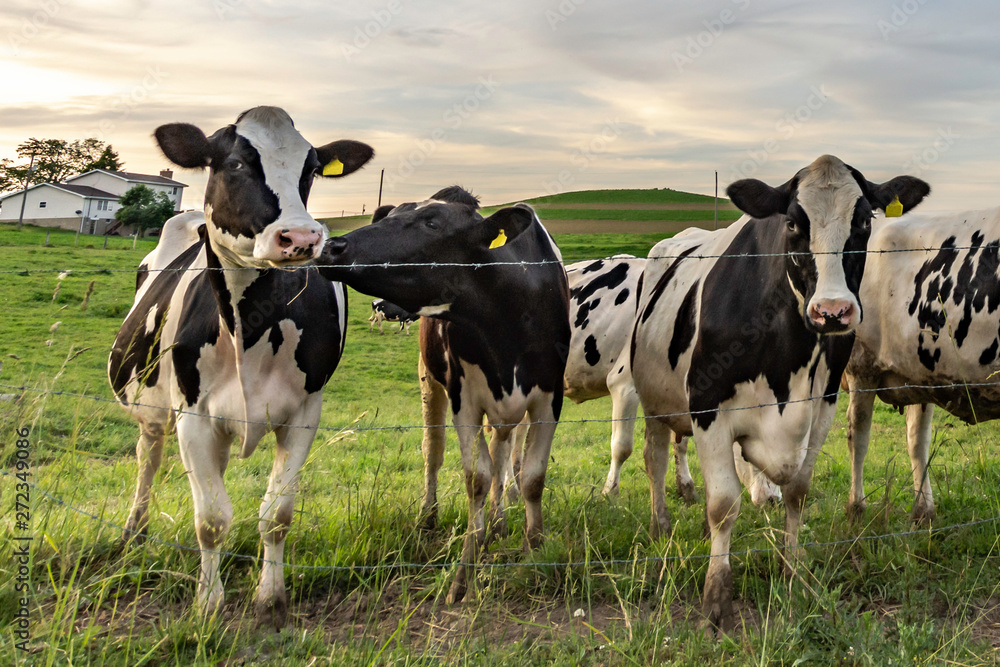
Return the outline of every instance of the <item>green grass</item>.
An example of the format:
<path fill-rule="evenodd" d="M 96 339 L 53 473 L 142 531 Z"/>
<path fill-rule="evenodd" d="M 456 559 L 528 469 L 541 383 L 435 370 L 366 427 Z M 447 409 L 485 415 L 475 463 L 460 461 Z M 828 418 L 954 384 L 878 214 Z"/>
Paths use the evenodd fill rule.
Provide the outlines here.
<path fill-rule="evenodd" d="M 665 189 L 652 189 L 592 190 L 564 193 L 524 200 L 535 207 L 540 220 L 602 220 L 620 222 L 689 222 L 714 220 L 715 212 L 704 207 L 713 203 L 713 197 Z M 369 223 L 371 216 L 352 216 L 322 219 L 331 230 L 340 231 L 352 230 Z M 742 213 L 733 209 L 728 199 L 719 198 L 718 220 L 728 222 L 738 219 Z M 673 208 L 666 210 L 651 210 L 640 208 L 607 208 L 608 206 L 661 205 L 681 206 L 687 204 L 696 205 L 696 208 Z M 507 204 L 491 205 L 482 208 L 483 215 L 489 215 Z M 579 208 L 558 208 L 567 205 L 573 205 Z M 609 225 L 608 232 L 614 232 L 614 225 Z"/>
<path fill-rule="evenodd" d="M 687 203 L 710 204 L 714 198 L 710 196 L 690 193 L 664 188 L 660 189 L 626 189 L 592 190 L 561 193 L 527 200 L 527 203 L 548 204 L 589 203 L 596 204 L 624 204 L 628 203 L 655 204 L 670 204 Z M 730 204 L 728 199 L 722 197 L 718 199 L 721 206 Z"/>
<path fill-rule="evenodd" d="M 0 540 L 0 664 L 93 665 L 437 665 L 856 664 L 996 664 L 1000 527 L 993 523 L 948 531 L 856 541 L 852 539 L 908 531 L 912 490 L 902 416 L 878 403 L 867 470 L 868 512 L 864 525 L 850 526 L 844 518 L 849 480 L 843 404 L 815 473 L 801 541 L 844 544 L 808 547 L 808 568 L 792 582 L 780 577 L 777 556 L 767 550 L 733 557 L 736 596 L 746 629 L 722 642 L 704 638 L 696 618 L 704 573 L 703 504 L 685 505 L 671 493 L 668 500 L 676 530 L 670 539 L 650 539 L 648 486 L 639 449 L 623 470 L 621 497 L 610 501 L 600 494 L 609 461 L 607 424 L 574 421 L 610 417 L 609 398 L 566 407 L 554 444 L 544 500 L 545 545 L 528 555 L 521 553 L 522 504 L 508 512 L 513 535 L 490 544 L 483 561 L 504 567 L 481 570 L 479 598 L 452 609 L 444 603 L 451 570 L 400 566 L 457 560 L 466 520 L 465 496 L 456 441 L 451 433 L 440 485 L 440 528 L 427 533 L 414 529 L 422 476 L 419 429 L 363 430 L 421 423 L 416 371 L 417 336 L 368 334 L 369 297 L 351 292 L 346 355 L 326 390 L 321 429 L 305 468 L 286 550 L 291 626 L 278 635 L 254 629 L 250 607 L 259 567 L 236 556 L 222 560 L 227 603 L 221 617 L 204 621 L 191 612 L 199 558 L 158 540 L 196 546 L 189 488 L 174 438 L 169 438 L 151 505 L 150 543 L 119 556 L 114 550 L 134 492 L 136 426 L 117 405 L 66 395 L 23 394 L 19 400 L 0 402 L 0 457 L 13 473 L 14 428 L 30 427 L 34 483 L 70 505 L 102 518 L 94 520 L 32 490 L 31 655 L 14 651 L 17 602 L 11 539 Z M 51 232 L 51 248 L 41 247 L 45 231 L 0 226 L 0 267 L 53 272 L 0 274 L 0 383 L 112 398 L 103 370 L 111 340 L 131 303 L 135 268 L 152 242 L 140 241 L 141 250 L 72 247 L 73 235 Z M 1000 516 L 1000 473 L 995 425 L 969 427 L 937 411 L 931 471 L 940 527 Z M 274 453 L 270 436 L 247 461 L 233 457 L 226 478 L 236 517 L 224 549 L 244 557 L 260 556 L 256 515 Z M 556 236 L 567 260 L 629 252 L 643 256 L 658 235 L 593 234 Z M 733 550 L 768 549 L 780 538 L 783 510 L 755 508 L 745 499 L 733 540 Z M 0 476 L 4 532 L 14 534 L 14 480 Z M 323 570 L 313 566 L 385 565 L 383 570 Z M 79 308 L 92 280 L 95 285 L 86 310 Z M 664 564 L 649 560 L 664 555 L 680 558 Z M 703 496 L 696 456 L 692 468 Z M 60 281 L 56 269 L 75 270 Z"/>

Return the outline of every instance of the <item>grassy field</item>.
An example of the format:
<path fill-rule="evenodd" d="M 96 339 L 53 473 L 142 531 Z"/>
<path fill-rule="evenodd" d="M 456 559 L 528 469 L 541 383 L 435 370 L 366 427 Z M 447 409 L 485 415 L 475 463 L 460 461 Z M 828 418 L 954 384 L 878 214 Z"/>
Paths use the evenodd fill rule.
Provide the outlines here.
<path fill-rule="evenodd" d="M 554 233 L 583 233 L 654 234 L 662 238 L 692 226 L 713 229 L 716 214 L 714 197 L 676 191 L 664 188 L 636 190 L 595 190 L 564 193 L 524 200 L 534 206 L 542 222 Z M 336 230 L 351 230 L 369 223 L 370 216 L 351 216 L 324 220 L 330 228 Z M 723 227 L 740 217 L 740 213 L 727 199 L 719 198 L 718 203 L 718 226 Z M 485 206 L 482 213 L 487 216 L 506 204 Z"/>
<path fill-rule="evenodd" d="M 843 407 L 818 463 L 801 539 L 809 544 L 807 566 L 792 580 L 783 579 L 773 546 L 779 542 L 784 510 L 744 504 L 734 535 L 734 581 L 743 630 L 719 641 L 705 638 L 699 626 L 700 593 L 709 545 L 702 539 L 703 507 L 669 496 L 675 532 L 659 541 L 650 539 L 648 488 L 640 449 L 624 467 L 620 498 L 609 501 L 600 494 L 609 461 L 609 424 L 583 421 L 610 417 L 610 399 L 566 406 L 553 448 L 544 500 L 545 544 L 530 554 L 522 553 L 523 506 L 510 507 L 512 536 L 489 544 L 478 598 L 451 608 L 443 602 L 466 523 L 465 492 L 453 433 L 442 472 L 440 528 L 430 533 L 415 528 L 421 490 L 420 405 L 416 374 L 417 336 L 368 334 L 369 298 L 351 292 L 346 354 L 325 393 L 322 427 L 306 465 L 286 550 L 290 626 L 278 634 L 255 630 L 250 610 L 261 555 L 256 516 L 272 460 L 273 438 L 267 438 L 249 460 L 232 459 L 226 480 L 236 513 L 222 568 L 228 603 L 220 616 L 205 621 L 192 612 L 198 563 L 189 488 L 174 438 L 169 438 L 151 504 L 150 542 L 121 555 L 114 550 L 134 492 L 136 426 L 112 400 L 103 367 L 115 332 L 131 304 L 136 266 L 154 242 L 112 239 L 108 247 L 54 231 L 46 248 L 44 231 L 0 229 L 0 395 L 0 445 L 4 540 L 0 541 L 0 665 L 520 665 L 773 664 L 810 665 L 997 664 L 1000 641 L 998 522 L 956 527 L 1000 516 L 1000 473 L 995 425 L 969 426 L 937 413 L 931 469 L 938 510 L 937 531 L 908 533 L 912 490 L 902 416 L 879 403 L 867 469 L 869 513 L 859 526 L 844 520 L 849 479 Z M 17 652 L 15 526 L 15 431 L 30 428 L 31 480 L 30 653 Z M 643 256 L 661 235 L 588 234 L 556 236 L 567 261 L 624 252 Z M 691 456 L 696 483 L 702 481 L 695 456 Z"/>

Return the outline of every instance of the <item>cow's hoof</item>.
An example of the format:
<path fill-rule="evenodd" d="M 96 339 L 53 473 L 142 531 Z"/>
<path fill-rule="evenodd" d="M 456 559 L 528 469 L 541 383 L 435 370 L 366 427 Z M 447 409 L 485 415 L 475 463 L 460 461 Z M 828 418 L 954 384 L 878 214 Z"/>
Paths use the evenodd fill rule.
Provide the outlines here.
<path fill-rule="evenodd" d="M 606 484 L 602 492 L 604 496 L 610 499 L 617 499 L 620 494 L 620 488 L 618 484 Z"/>
<path fill-rule="evenodd" d="M 263 599 L 259 599 L 255 601 L 254 608 L 255 622 L 256 628 L 272 628 L 276 631 L 280 631 L 285 625 L 287 621 L 287 599 L 283 597 Z"/>
<path fill-rule="evenodd" d="M 680 496 L 686 504 L 690 505 L 698 502 L 699 498 L 693 481 L 688 481 L 683 483 L 678 483 L 678 492 Z"/>
<path fill-rule="evenodd" d="M 936 517 L 936 509 L 932 506 L 928 506 L 923 503 L 914 505 L 911 514 L 911 521 L 914 526 L 919 527 L 926 527 L 931 525 Z"/>
<path fill-rule="evenodd" d="M 146 527 L 144 526 L 138 528 L 133 525 L 126 524 L 121 537 L 116 547 L 116 552 L 122 553 L 130 548 L 142 546 L 146 542 L 147 536 Z"/>
<path fill-rule="evenodd" d="M 867 503 L 864 501 L 854 503 L 850 503 L 847 505 L 846 512 L 847 517 L 850 522 L 855 523 L 862 521 L 865 515 L 867 507 Z"/>
<path fill-rule="evenodd" d="M 425 531 L 432 531 L 437 528 L 438 522 L 437 509 L 423 511 L 419 514 L 417 524 L 419 529 Z"/>
<path fill-rule="evenodd" d="M 502 540 L 510 536 L 510 530 L 505 516 L 493 519 L 490 524 L 489 534 L 490 538 Z"/>
<path fill-rule="evenodd" d="M 521 496 L 519 489 L 517 485 L 511 484 L 513 485 L 508 486 L 505 492 L 505 502 L 512 504 L 516 503 L 520 500 Z"/>
<path fill-rule="evenodd" d="M 670 535 L 671 531 L 671 521 L 669 515 L 662 517 L 656 517 L 654 514 L 651 518 L 649 533 L 652 539 L 657 540 L 663 537 Z"/>
<path fill-rule="evenodd" d="M 446 599 L 446 603 L 449 605 L 454 605 L 462 602 L 466 595 L 467 591 L 467 586 L 465 578 L 464 571 L 461 570 L 453 582 Z"/>
<path fill-rule="evenodd" d="M 523 543 L 523 552 L 527 554 L 532 550 L 537 549 L 543 545 L 544 537 L 540 531 L 536 531 L 525 535 L 525 539 Z"/>
<path fill-rule="evenodd" d="M 703 600 L 703 614 L 705 618 L 705 631 L 708 636 L 713 637 L 723 634 L 731 634 L 735 626 L 735 616 L 733 606 L 733 590 L 732 571 L 728 567 L 714 572 L 710 572 L 706 579 Z"/>

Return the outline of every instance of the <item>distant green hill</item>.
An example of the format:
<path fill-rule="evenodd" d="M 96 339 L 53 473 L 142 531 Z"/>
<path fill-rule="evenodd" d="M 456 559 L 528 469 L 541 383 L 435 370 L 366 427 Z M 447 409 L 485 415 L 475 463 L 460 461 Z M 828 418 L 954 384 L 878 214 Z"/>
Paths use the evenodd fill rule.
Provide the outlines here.
<path fill-rule="evenodd" d="M 523 200 L 535 208 L 540 218 L 552 233 L 644 233 L 670 235 L 688 227 L 694 226 L 710 229 L 715 225 L 715 202 L 713 197 L 663 188 L 659 189 L 634 189 L 592 190 L 562 193 Z M 340 217 L 323 220 L 332 230 L 343 231 L 354 229 L 368 223 L 369 216 Z M 741 214 L 727 199 L 718 198 L 718 226 L 722 227 L 739 218 Z M 484 207 L 483 214 L 488 215 L 512 202 Z"/>
<path fill-rule="evenodd" d="M 711 196 L 673 190 L 668 188 L 656 188 L 652 189 L 622 189 L 592 190 L 569 192 L 539 197 L 526 201 L 526 203 L 545 205 L 550 204 L 583 203 L 592 204 L 664 204 L 693 203 L 712 204 L 713 200 Z M 720 207 L 731 205 L 727 198 L 719 198 Z"/>

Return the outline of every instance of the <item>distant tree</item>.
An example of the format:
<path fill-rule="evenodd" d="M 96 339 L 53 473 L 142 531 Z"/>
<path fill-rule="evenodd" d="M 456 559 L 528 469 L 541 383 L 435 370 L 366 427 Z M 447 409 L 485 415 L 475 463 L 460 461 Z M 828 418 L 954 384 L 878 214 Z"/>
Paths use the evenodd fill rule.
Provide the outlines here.
<path fill-rule="evenodd" d="M 119 156 L 110 145 L 105 146 L 98 159 L 84 166 L 79 173 L 85 173 L 92 170 L 99 169 L 110 171 L 122 171 L 124 166 Z"/>
<path fill-rule="evenodd" d="M 25 186 L 40 183 L 55 183 L 77 174 L 97 168 L 121 170 L 124 166 L 119 157 L 112 147 L 95 138 L 70 141 L 59 139 L 41 139 L 31 138 L 16 147 L 18 157 L 21 161 L 16 164 L 9 160 L 0 161 L 0 192 L 19 189 Z"/>
<path fill-rule="evenodd" d="M 123 224 L 131 226 L 141 232 L 148 229 L 162 226 L 165 221 L 174 215 L 174 205 L 164 192 L 156 192 L 144 185 L 139 184 L 126 191 L 119 200 L 121 207 L 115 213 L 115 218 Z"/>

